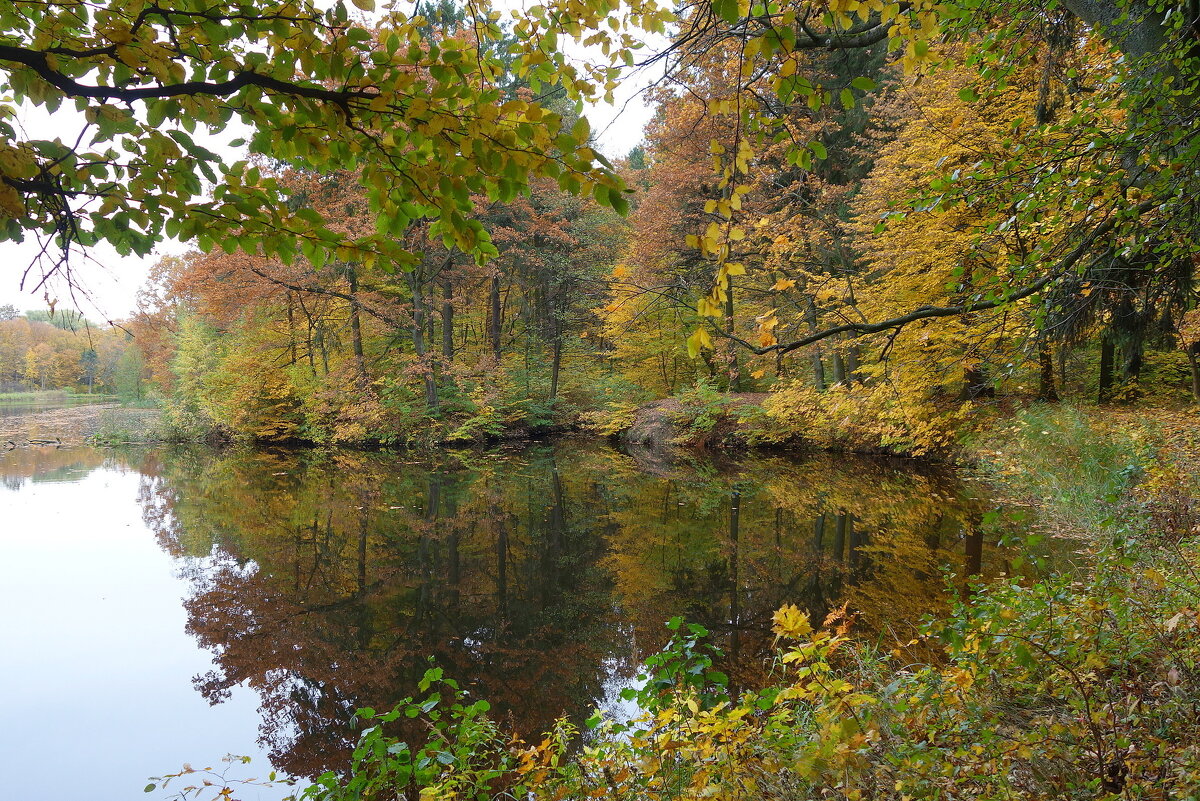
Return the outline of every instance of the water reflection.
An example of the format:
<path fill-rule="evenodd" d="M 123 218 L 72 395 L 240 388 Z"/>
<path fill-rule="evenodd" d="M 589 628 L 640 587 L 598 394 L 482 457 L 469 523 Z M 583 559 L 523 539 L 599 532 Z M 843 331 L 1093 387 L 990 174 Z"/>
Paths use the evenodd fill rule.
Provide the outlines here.
<path fill-rule="evenodd" d="M 311 775 L 341 764 L 355 740 L 348 719 L 358 706 L 385 708 L 412 692 L 430 656 L 521 732 L 535 734 L 563 713 L 584 717 L 612 685 L 633 677 L 642 658 L 665 643 L 664 619 L 680 614 L 717 632 L 728 654 L 726 669 L 737 684 L 757 680 L 770 639 L 769 616 L 783 602 L 794 602 L 820 615 L 845 601 L 859 614 L 862 633 L 900 630 L 943 606 L 944 567 L 961 574 L 1002 570 L 1001 555 L 985 546 L 979 520 L 988 505 L 952 475 L 870 460 L 756 458 L 643 469 L 636 460 L 607 448 L 568 442 L 518 451 L 448 455 L 437 461 L 358 451 L 261 452 L 163 451 L 147 454 L 141 464 L 143 513 L 164 548 L 177 557 L 194 590 L 186 602 L 190 633 L 215 655 L 215 670 L 196 678 L 196 689 L 216 704 L 237 684 L 252 685 L 262 698 L 262 737 L 276 767 L 296 775 Z"/>
<path fill-rule="evenodd" d="M 772 613 L 782 602 L 796 603 L 820 616 L 845 602 L 858 613 L 860 634 L 906 636 L 915 620 L 944 607 L 944 572 L 991 575 L 1006 569 L 1003 552 L 987 546 L 980 520 L 991 504 L 956 476 L 907 463 L 825 457 L 796 460 L 762 456 L 671 465 L 643 461 L 602 446 L 570 442 L 511 451 L 447 454 L 435 462 L 402 455 L 355 451 L 277 451 L 21 449 L 0 456 L 0 482 L 16 491 L 26 482 L 75 479 L 98 467 L 137 471 L 142 517 L 187 583 L 187 631 L 213 658 L 213 668 L 195 677 L 196 690 L 212 703 L 222 702 L 238 684 L 252 687 L 261 699 L 261 741 L 278 769 L 304 777 L 342 766 L 356 736 L 349 718 L 362 705 L 383 709 L 412 692 L 431 657 L 522 733 L 535 735 L 563 713 L 582 718 L 617 685 L 634 677 L 643 658 L 665 644 L 664 620 L 680 614 L 715 631 L 728 655 L 724 669 L 738 685 L 760 680 Z"/>
<path fill-rule="evenodd" d="M 40 483 L 49 483 L 77 481 L 104 465 L 107 457 L 103 451 L 87 448 L 26 447 L 0 450 L 0 485 L 14 492 L 20 490 L 27 482 Z"/>

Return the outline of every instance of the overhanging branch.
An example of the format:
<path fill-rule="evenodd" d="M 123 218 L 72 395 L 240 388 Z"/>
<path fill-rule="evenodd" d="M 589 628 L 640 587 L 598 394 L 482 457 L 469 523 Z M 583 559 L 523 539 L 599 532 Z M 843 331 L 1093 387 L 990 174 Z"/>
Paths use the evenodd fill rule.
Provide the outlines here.
<path fill-rule="evenodd" d="M 380 93 L 374 89 L 345 89 L 337 90 L 286 81 L 249 70 L 240 71 L 228 80 L 220 82 L 188 81 L 178 83 L 127 88 L 91 85 L 80 83 L 51 67 L 47 53 L 37 50 L 0 44 L 0 61 L 23 65 L 34 71 L 38 76 L 70 97 L 80 97 L 106 101 L 132 102 L 149 99 L 203 95 L 223 97 L 235 94 L 243 88 L 255 86 L 280 94 L 328 102 L 347 110 L 352 101 L 376 98 Z"/>
<path fill-rule="evenodd" d="M 842 333 L 865 335 L 900 329 L 909 324 L 920 320 L 953 317 L 995 309 L 1035 295 L 1066 274 L 1088 253 L 1097 240 L 1111 232 L 1121 220 L 1114 214 L 1095 227 L 1068 253 L 1059 260 L 1047 275 L 1021 288 L 995 299 L 951 306 L 924 306 L 902 315 L 877 322 L 852 322 L 828 328 L 788 342 L 765 346 L 756 346 L 722 328 L 713 321 L 709 321 L 715 333 L 736 343 L 755 354 L 786 353 Z M 1160 200 L 1152 199 L 1141 203 L 1131 209 L 1134 216 L 1139 216 L 1159 206 Z"/>

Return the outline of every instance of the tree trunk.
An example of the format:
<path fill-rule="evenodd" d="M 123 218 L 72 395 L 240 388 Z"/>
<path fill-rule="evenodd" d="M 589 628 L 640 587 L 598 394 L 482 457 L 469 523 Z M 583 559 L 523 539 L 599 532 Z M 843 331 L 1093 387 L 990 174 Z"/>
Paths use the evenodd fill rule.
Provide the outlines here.
<path fill-rule="evenodd" d="M 835 348 L 832 354 L 833 376 L 833 385 L 838 386 L 844 384 L 846 380 L 846 368 L 844 360 L 840 350 Z"/>
<path fill-rule="evenodd" d="M 444 275 L 442 283 L 442 311 L 441 315 L 442 335 L 442 356 L 447 366 L 452 364 L 454 353 L 454 318 L 453 287 L 449 275 Z"/>
<path fill-rule="evenodd" d="M 557 398 L 559 383 L 562 352 L 562 340 L 561 323 L 556 320 L 553 348 L 551 371 L 551 376 L 550 399 Z"/>
<path fill-rule="evenodd" d="M 328 350 L 326 346 L 325 332 L 323 323 L 319 323 L 316 332 L 316 343 L 320 353 L 324 375 L 328 376 L 329 372 L 329 367 Z"/>
<path fill-rule="evenodd" d="M 1115 359 L 1115 344 L 1109 331 L 1102 335 L 1101 346 L 1101 353 L 1099 369 L 1099 380 L 1098 403 L 1109 403 L 1112 394 L 1113 378 L 1113 370 Z"/>
<path fill-rule="evenodd" d="M 489 294 L 490 307 L 489 322 L 489 336 L 492 355 L 498 364 L 501 359 L 501 332 L 502 328 L 500 284 L 500 276 L 497 270 L 491 278 Z"/>
<path fill-rule="evenodd" d="M 982 397 L 995 397 L 995 389 L 992 384 L 986 368 L 982 365 L 976 364 L 964 367 L 964 385 L 960 396 L 960 400 L 972 400 Z"/>
<path fill-rule="evenodd" d="M 1200 343 L 1196 343 L 1185 350 L 1189 363 L 1191 374 L 1193 396 L 1196 403 L 1200 403 Z"/>
<path fill-rule="evenodd" d="M 730 339 L 728 345 L 728 360 L 729 378 L 728 387 L 730 391 L 737 392 L 742 391 L 742 387 L 738 354 L 738 346 Z M 733 279 L 729 276 L 726 296 L 725 321 L 727 330 L 731 335 L 734 331 L 734 306 Z"/>
<path fill-rule="evenodd" d="M 350 310 L 350 319 L 352 343 L 352 347 L 359 378 L 364 381 L 366 380 L 366 371 L 360 315 L 357 299 L 358 282 L 355 270 L 351 266 L 347 271 L 347 276 L 349 291 L 351 297 Z"/>
<path fill-rule="evenodd" d="M 426 312 L 419 271 L 415 270 L 409 274 L 409 281 L 413 302 L 413 313 L 412 336 L 414 352 L 421 366 L 426 405 L 431 411 L 437 409 L 438 401 L 436 381 L 432 366 L 428 362 L 425 336 Z"/>
<path fill-rule="evenodd" d="M 851 381 L 858 383 L 863 383 L 863 379 L 859 373 L 859 350 L 857 345 L 852 344 L 847 347 L 845 360 L 847 373 L 847 378 Z"/>
<path fill-rule="evenodd" d="M 1046 402 L 1057 402 L 1059 398 L 1055 387 L 1053 355 L 1049 343 L 1044 341 L 1039 346 L 1039 357 L 1040 373 L 1037 399 Z"/>
<path fill-rule="evenodd" d="M 1062 5 L 1090 26 L 1094 28 L 1123 53 L 1132 58 L 1139 58 L 1157 53 L 1167 44 L 1167 29 L 1163 12 L 1152 10 L 1147 0 L 1133 0 L 1127 4 L 1109 0 L 1063 0 Z"/>
<path fill-rule="evenodd" d="M 286 311 L 288 328 L 289 350 L 289 364 L 297 364 L 298 358 L 297 343 L 295 333 L 294 310 L 294 295 L 290 290 L 287 294 L 287 304 Z"/>
<path fill-rule="evenodd" d="M 1144 363 L 1144 341 L 1140 330 L 1134 332 L 1125 349 L 1125 357 L 1122 367 L 1122 379 L 1134 381 L 1138 379 Z"/>
<path fill-rule="evenodd" d="M 815 389 L 823 392 L 826 388 L 826 382 L 822 351 L 819 344 L 814 344 L 812 350 L 812 363 Z M 816 333 L 818 329 L 817 322 L 816 308 L 813 300 L 809 297 L 805 312 L 806 321 L 809 327 L 810 333 Z"/>

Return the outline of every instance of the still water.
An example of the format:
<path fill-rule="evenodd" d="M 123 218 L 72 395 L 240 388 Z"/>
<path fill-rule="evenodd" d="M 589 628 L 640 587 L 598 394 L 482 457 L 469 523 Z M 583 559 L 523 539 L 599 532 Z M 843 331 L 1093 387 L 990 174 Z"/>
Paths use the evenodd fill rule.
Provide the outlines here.
<path fill-rule="evenodd" d="M 21 417 L 38 412 L 58 409 L 109 403 L 114 401 L 113 396 L 65 395 L 60 396 L 42 397 L 32 401 L 8 399 L 0 399 L 0 418 L 8 418 Z"/>
<path fill-rule="evenodd" d="M 980 485 L 910 462 L 822 457 L 798 459 L 764 456 L 670 464 L 570 440 L 512 450 L 447 452 L 432 460 L 404 454 L 336 450 L 280 451 L 23 449 L 0 455 L 0 746 L 8 765 L 4 797 L 54 799 L 166 798 L 140 792 L 148 776 L 217 761 L 227 751 L 255 757 L 245 777 L 275 769 L 302 777 L 342 767 L 356 736 L 349 719 L 358 707 L 387 708 L 413 691 L 431 658 L 491 707 L 513 730 L 534 736 L 564 713 L 582 719 L 597 706 L 612 707 L 643 661 L 667 640 L 663 621 L 678 614 L 710 628 L 727 654 L 722 668 L 743 685 L 761 677 L 772 611 L 793 602 L 820 616 L 845 602 L 858 614 L 857 631 L 871 637 L 905 636 L 922 615 L 944 609 L 947 579 L 960 587 L 968 574 L 994 575 L 1011 567 L 982 522 L 994 505 Z M 284 793 L 253 790 L 238 797 L 270 799 Z"/>

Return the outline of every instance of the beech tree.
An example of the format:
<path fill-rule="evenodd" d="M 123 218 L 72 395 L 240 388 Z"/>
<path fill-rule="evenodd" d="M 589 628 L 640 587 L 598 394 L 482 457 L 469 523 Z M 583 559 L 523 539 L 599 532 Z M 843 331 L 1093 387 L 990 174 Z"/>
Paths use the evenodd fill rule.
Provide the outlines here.
<path fill-rule="evenodd" d="M 1117 259 L 1133 262 L 1151 277 L 1190 257 L 1198 220 L 1188 187 L 1200 158 L 1194 135 L 1200 63 L 1195 46 L 1196 15 L 1191 4 L 1152 2 L 1095 2 L 1063 4 L 1111 54 L 1102 84 L 1086 87 L 1096 98 L 1066 120 L 1043 124 L 1048 137 L 1015 156 L 1021 163 L 983 161 L 929 187 L 927 203 L 1008 201 L 1015 221 L 1036 227 L 1050 215 L 1057 219 L 1056 235 L 1042 238 L 1022 262 L 957 304 L 922 306 L 883 320 L 853 320 L 801 337 L 764 346 L 742 343 L 756 352 L 787 352 L 835 334 L 886 332 L 923 319 L 960 316 L 998 308 L 1072 282 Z M 1004 91 L 1010 75 L 1039 54 L 1035 34 L 1060 13 L 1041 4 L 979 0 L 949 6 L 932 3 L 837 0 L 823 4 L 802 2 L 763 4 L 716 3 L 686 19 L 671 51 L 681 61 L 720 42 L 737 40 L 742 56 L 740 95 L 711 109 L 737 119 L 735 142 L 713 142 L 718 174 L 731 198 L 747 182 L 763 145 L 783 137 L 780 112 L 797 103 L 816 108 L 835 102 L 855 103 L 855 89 L 872 92 L 874 81 L 860 81 L 841 90 L 811 81 L 800 67 L 806 51 L 887 47 L 910 76 L 946 62 L 938 47 L 950 38 L 971 44 L 963 59 L 978 72 L 978 84 L 964 88 L 964 100 Z M 727 282 L 733 248 L 748 233 L 735 208 L 723 207 L 725 223 L 712 229 L 698 242 L 719 273 L 712 294 L 699 311 L 719 319 Z M 1054 165 L 1081 152 L 1096 152 L 1095 168 L 1068 187 Z M 815 141 L 792 143 L 790 159 L 801 167 L 824 155 L 824 147 Z M 697 345 L 710 345 L 709 332 L 697 331 Z M 1124 127 L 1104 124 L 1115 116 L 1124 118 Z M 770 93 L 756 89 L 766 81 Z M 714 331 L 730 335 L 714 322 Z"/>
<path fill-rule="evenodd" d="M 555 73 L 535 41 L 502 62 L 488 44 L 502 37 L 498 13 L 481 6 L 470 22 L 472 36 L 429 39 L 426 19 L 390 10 L 369 27 L 340 1 L 325 10 L 306 0 L 270 0 L 266 2 L 126 0 L 94 3 L 18 0 L 0 7 L 0 83 L 9 97 L 0 102 L 0 238 L 19 241 L 31 234 L 42 238 L 43 271 L 63 270 L 77 248 L 106 240 L 122 254 L 146 254 L 163 235 L 290 260 L 300 252 L 318 267 L 331 259 L 369 263 L 380 257 L 398 266 L 416 259 L 397 238 L 414 219 L 433 220 L 433 235 L 482 259 L 493 251 L 479 222 L 469 217 L 472 193 L 507 202 L 525 189 L 533 175 L 548 176 L 572 192 L 593 194 L 601 202 L 623 209 L 622 183 L 587 143 L 590 131 L 584 118 L 567 127 L 561 115 L 531 99 L 504 97 L 498 81 L 506 68 L 537 82 Z M 317 212 L 289 204 L 284 187 L 246 160 L 232 161 L 208 145 L 201 135 L 312 171 L 355 170 L 376 222 L 374 230 L 354 237 L 331 229 Z M 32 106 L 67 122 L 65 134 L 44 140 L 27 135 L 18 120 Z M 574 99 L 596 95 L 604 84 L 568 75 L 560 82 Z M 353 0 L 360 10 L 373 11 L 373 0 Z M 245 142 L 234 138 L 238 129 L 249 129 Z M 63 115 L 73 105 L 77 118 Z"/>

